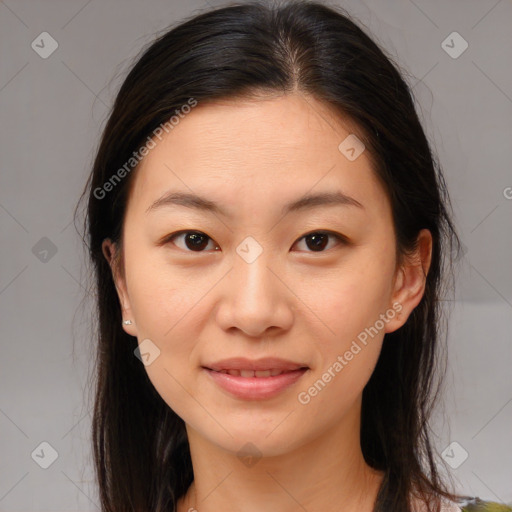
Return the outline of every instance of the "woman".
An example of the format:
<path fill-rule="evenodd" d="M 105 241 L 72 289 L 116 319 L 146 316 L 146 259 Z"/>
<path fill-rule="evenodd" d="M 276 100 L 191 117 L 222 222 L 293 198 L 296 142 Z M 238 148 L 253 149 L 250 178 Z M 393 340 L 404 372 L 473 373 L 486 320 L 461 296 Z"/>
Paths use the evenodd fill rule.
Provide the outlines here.
<path fill-rule="evenodd" d="M 449 213 L 449 200 L 444 181 L 416 114 L 411 93 L 397 69 L 379 47 L 341 11 L 311 2 L 292 2 L 274 8 L 260 3 L 235 4 L 193 17 L 165 33 L 145 50 L 123 83 L 107 123 L 86 189 L 88 244 L 96 278 L 99 324 L 96 395 L 93 428 L 94 454 L 102 507 L 104 511 L 332 510 L 359 511 L 486 510 L 491 505 L 452 494 L 439 474 L 427 422 L 440 386 L 439 355 L 442 287 L 450 276 L 452 246 L 460 244 Z"/>

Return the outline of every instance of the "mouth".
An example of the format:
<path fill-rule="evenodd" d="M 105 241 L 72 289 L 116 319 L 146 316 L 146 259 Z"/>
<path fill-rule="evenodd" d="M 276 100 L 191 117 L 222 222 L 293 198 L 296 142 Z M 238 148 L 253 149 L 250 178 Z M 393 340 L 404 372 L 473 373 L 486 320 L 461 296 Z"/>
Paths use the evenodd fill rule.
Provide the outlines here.
<path fill-rule="evenodd" d="M 260 400 L 269 399 L 277 395 L 297 382 L 310 368 L 305 365 L 284 360 L 272 359 L 253 361 L 238 358 L 223 361 L 202 367 L 216 385 L 236 398 L 247 400 Z"/>
<path fill-rule="evenodd" d="M 223 372 L 228 372 L 233 371 L 240 372 L 236 375 L 251 377 L 260 372 L 270 372 L 270 375 L 265 374 L 255 375 L 263 377 L 274 376 L 282 372 L 297 370 L 303 368 L 309 368 L 306 364 L 289 360 L 273 357 L 269 357 L 253 360 L 242 357 L 234 357 L 203 365 L 203 367 L 214 371 Z"/>
<path fill-rule="evenodd" d="M 236 369 L 224 370 L 219 370 L 219 371 L 207 368 L 218 373 L 228 374 L 234 376 L 245 378 L 251 378 L 255 377 L 258 378 L 262 378 L 273 377 L 281 375 L 285 373 L 290 373 L 298 370 L 296 370 L 282 370 L 277 368 L 273 369 L 265 370 L 240 370 Z M 299 370 L 308 368 L 299 368 Z"/>

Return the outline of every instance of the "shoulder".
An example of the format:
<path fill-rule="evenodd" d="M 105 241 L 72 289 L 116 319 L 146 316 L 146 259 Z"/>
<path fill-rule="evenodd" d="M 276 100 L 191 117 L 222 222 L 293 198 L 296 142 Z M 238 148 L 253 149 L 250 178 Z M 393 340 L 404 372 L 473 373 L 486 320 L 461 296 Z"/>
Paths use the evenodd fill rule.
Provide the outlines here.
<path fill-rule="evenodd" d="M 512 512 L 512 506 L 495 502 L 482 500 L 477 497 L 476 498 L 472 498 L 459 502 L 458 506 L 461 507 L 458 509 L 464 512 Z"/>
<path fill-rule="evenodd" d="M 453 501 L 448 501 L 444 499 L 441 500 L 441 512 L 512 512 L 512 506 L 495 502 L 483 500 L 477 497 L 459 496 L 459 500 L 455 502 Z M 423 512 L 427 509 L 424 503 L 416 503 L 414 507 L 414 512 Z"/>

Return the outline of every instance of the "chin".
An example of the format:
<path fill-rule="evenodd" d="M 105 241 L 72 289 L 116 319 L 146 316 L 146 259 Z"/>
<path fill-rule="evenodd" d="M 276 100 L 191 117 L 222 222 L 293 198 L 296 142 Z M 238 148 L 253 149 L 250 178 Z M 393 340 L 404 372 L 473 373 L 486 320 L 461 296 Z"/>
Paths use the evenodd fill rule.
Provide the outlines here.
<path fill-rule="evenodd" d="M 246 457 L 256 459 L 263 457 L 271 457 L 280 456 L 291 451 L 301 444 L 299 438 L 290 439 L 290 433 L 284 430 L 278 433 L 279 427 L 274 431 L 267 429 L 254 428 L 254 424 L 247 424 L 243 423 L 235 426 L 226 424 L 225 427 L 233 438 L 223 431 L 224 436 L 212 438 L 210 431 L 206 436 L 212 444 L 214 444 L 225 450 L 234 454 L 243 460 Z"/>

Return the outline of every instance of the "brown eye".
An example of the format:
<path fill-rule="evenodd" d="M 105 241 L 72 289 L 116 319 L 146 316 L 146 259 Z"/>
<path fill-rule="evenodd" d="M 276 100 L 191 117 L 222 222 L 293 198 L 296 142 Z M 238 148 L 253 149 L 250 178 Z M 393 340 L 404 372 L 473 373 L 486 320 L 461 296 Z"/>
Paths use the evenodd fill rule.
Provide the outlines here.
<path fill-rule="evenodd" d="M 182 249 L 189 252 L 204 252 L 204 249 L 207 248 L 210 242 L 213 247 L 209 248 L 216 250 L 219 248 L 209 236 L 199 231 L 183 231 L 174 234 L 167 238 L 166 242 L 171 242 L 173 243 Z M 182 239 L 183 241 L 181 246 L 173 241 L 176 240 Z"/>
<path fill-rule="evenodd" d="M 326 252 L 324 250 L 329 243 L 329 238 L 334 238 L 339 242 L 344 243 L 345 241 L 344 237 L 336 233 L 327 231 L 319 231 L 315 232 L 312 232 L 303 236 L 297 243 L 303 240 L 305 241 L 306 246 L 309 250 L 306 252 Z"/>
<path fill-rule="evenodd" d="M 181 249 L 187 252 L 205 252 L 208 250 L 220 250 L 219 246 L 209 236 L 202 232 L 198 231 L 181 231 L 171 235 L 165 239 L 165 243 L 172 243 Z M 325 252 L 331 248 L 330 240 L 332 239 L 342 243 L 347 243 L 345 237 L 336 233 L 328 231 L 316 231 L 305 235 L 295 243 L 305 242 L 306 248 L 306 252 Z"/>

